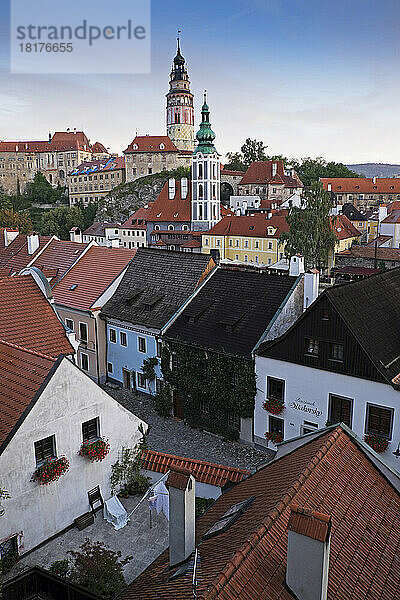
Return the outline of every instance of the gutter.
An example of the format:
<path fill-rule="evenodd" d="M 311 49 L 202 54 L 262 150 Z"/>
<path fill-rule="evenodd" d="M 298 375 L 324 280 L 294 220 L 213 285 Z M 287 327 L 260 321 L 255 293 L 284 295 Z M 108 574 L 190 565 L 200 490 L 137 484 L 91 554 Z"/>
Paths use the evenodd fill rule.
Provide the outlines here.
<path fill-rule="evenodd" d="M 274 315 L 263 334 L 262 335 L 251 352 L 253 359 L 255 358 L 255 352 L 264 341 L 272 327 L 283 310 L 290 297 L 299 283 L 302 278 L 304 274 L 300 274 L 296 279 L 296 280 L 286 296 Z"/>

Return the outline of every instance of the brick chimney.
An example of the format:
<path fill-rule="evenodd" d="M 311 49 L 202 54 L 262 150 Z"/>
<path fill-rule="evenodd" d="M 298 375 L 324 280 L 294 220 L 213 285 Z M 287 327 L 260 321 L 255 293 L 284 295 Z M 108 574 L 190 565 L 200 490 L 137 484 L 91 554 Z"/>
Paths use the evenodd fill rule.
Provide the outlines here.
<path fill-rule="evenodd" d="M 30 255 L 34 254 L 39 247 L 39 236 L 36 234 L 32 234 L 27 236 L 28 254 Z"/>
<path fill-rule="evenodd" d="M 331 517 L 327 515 L 303 508 L 295 504 L 291 504 L 291 513 L 288 524 L 288 536 L 286 582 L 288 586 L 298 600 L 327 600 L 330 543 Z"/>
<path fill-rule="evenodd" d="M 175 468 L 175 470 L 171 470 L 167 482 L 167 486 L 169 490 L 169 562 L 171 567 L 183 562 L 190 556 L 195 549 L 195 479 L 188 470 Z"/>

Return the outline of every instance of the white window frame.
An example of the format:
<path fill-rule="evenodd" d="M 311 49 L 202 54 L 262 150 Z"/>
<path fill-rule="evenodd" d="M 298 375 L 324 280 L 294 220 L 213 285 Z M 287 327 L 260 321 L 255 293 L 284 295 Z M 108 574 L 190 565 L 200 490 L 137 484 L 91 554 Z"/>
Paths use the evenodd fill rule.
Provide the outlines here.
<path fill-rule="evenodd" d="M 139 336 L 138 335 L 137 342 L 138 348 L 138 352 L 143 353 L 141 354 L 146 354 L 147 348 L 147 341 L 145 337 Z M 144 350 L 141 350 L 140 347 L 140 341 L 138 340 L 144 340 Z"/>

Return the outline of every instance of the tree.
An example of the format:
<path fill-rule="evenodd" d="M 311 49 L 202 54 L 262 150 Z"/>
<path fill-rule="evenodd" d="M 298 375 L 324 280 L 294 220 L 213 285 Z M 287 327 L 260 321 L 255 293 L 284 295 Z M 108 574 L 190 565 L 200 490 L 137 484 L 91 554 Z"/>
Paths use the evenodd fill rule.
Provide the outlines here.
<path fill-rule="evenodd" d="M 84 230 L 83 224 L 84 224 L 82 212 L 79 207 L 75 206 L 71 207 L 64 206 L 47 211 L 42 218 L 39 227 L 40 233 L 43 235 L 55 235 L 61 239 L 66 240 L 70 240 L 70 235 L 69 233 L 72 227 L 76 226 Z"/>
<path fill-rule="evenodd" d="M 241 148 L 241 152 L 231 153 L 227 153 L 228 162 L 225 166 L 226 169 L 244 171 L 255 161 L 269 160 L 265 153 L 266 147 L 263 142 L 255 139 L 247 138 Z"/>
<path fill-rule="evenodd" d="M 315 182 L 304 192 L 304 207 L 291 207 L 286 220 L 289 226 L 289 231 L 281 234 L 280 241 L 285 243 L 285 253 L 289 259 L 297 253 L 303 255 L 307 266 L 321 268 L 328 265 L 329 257 L 334 251 L 337 239 L 332 227 L 332 218 L 330 214 L 333 205 L 330 193 L 324 190 L 321 183 Z"/>
<path fill-rule="evenodd" d="M 109 546 L 99 541 L 93 542 L 87 537 L 84 542 L 80 547 L 80 551 L 68 551 L 73 560 L 69 577 L 73 582 L 86 588 L 96 594 L 102 595 L 106 598 L 110 599 L 115 597 L 126 585 L 123 573 L 123 567 L 134 557 L 128 556 L 121 560 L 122 553 L 112 551 Z"/>
<path fill-rule="evenodd" d="M 241 153 L 237 152 L 236 153 L 228 152 L 227 155 L 228 163 L 224 164 L 224 168 L 228 170 L 239 171 L 244 171 L 246 170 L 246 166 L 243 161 L 243 157 Z"/>
<path fill-rule="evenodd" d="M 17 228 L 21 234 L 29 234 L 32 230 L 32 223 L 30 218 L 28 214 L 24 212 L 19 212 L 15 211 L 11 208 L 12 209 L 0 209 L 0 227 Z"/>
<path fill-rule="evenodd" d="M 314 159 L 307 157 L 300 160 L 293 159 L 289 162 L 295 169 L 298 175 L 305 186 L 310 186 L 313 182 L 317 182 L 322 177 L 361 177 L 358 173 L 351 171 L 347 166 L 342 163 L 328 162 L 322 157 L 318 157 Z"/>
<path fill-rule="evenodd" d="M 85 206 L 81 200 L 76 205 L 80 210 L 82 214 L 82 229 L 83 231 L 93 224 L 97 212 L 98 206 L 98 202 L 91 202 Z"/>
<path fill-rule="evenodd" d="M 34 203 L 45 204 L 53 204 L 57 202 L 65 202 L 66 198 L 65 192 L 65 188 L 59 185 L 55 188 L 50 184 L 41 172 L 37 172 L 34 177 L 33 181 L 27 184 L 24 195 L 24 197 L 30 204 Z"/>

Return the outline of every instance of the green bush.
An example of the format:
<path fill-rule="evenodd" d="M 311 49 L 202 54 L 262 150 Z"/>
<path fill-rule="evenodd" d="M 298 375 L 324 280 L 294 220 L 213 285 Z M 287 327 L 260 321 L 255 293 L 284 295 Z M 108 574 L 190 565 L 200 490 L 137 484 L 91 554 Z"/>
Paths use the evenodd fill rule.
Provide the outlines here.
<path fill-rule="evenodd" d="M 61 559 L 63 560 L 59 560 L 55 561 L 50 565 L 49 570 L 53 573 L 61 577 L 67 577 L 69 570 L 69 563 L 68 559 Z"/>
<path fill-rule="evenodd" d="M 155 398 L 154 396 L 155 408 L 160 416 L 167 417 L 171 416 L 172 408 L 172 393 L 171 386 L 167 384 L 164 384 L 160 392 L 156 393 Z"/>

